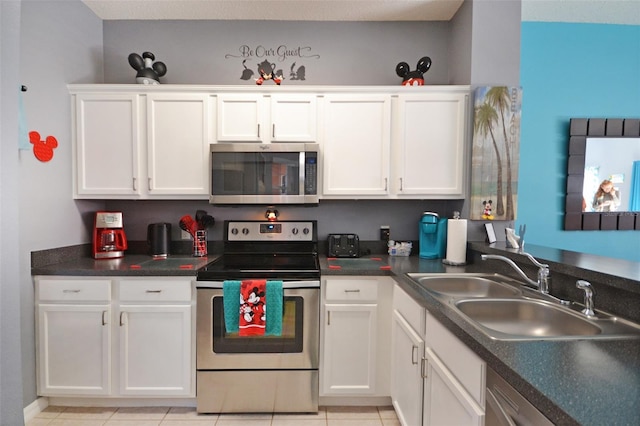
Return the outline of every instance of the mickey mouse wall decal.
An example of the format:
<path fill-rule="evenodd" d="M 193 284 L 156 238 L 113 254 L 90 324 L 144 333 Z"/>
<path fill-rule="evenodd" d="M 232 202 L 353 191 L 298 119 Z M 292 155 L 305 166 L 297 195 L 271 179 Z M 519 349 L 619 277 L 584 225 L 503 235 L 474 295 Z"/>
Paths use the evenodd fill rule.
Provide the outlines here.
<path fill-rule="evenodd" d="M 58 143 L 55 137 L 51 136 L 47 136 L 46 140 L 42 142 L 40 134 L 36 131 L 30 131 L 29 134 L 29 139 L 33 146 L 33 151 L 35 156 L 39 161 L 43 162 L 47 162 L 52 159 L 54 154 L 53 150 L 58 147 Z"/>
<path fill-rule="evenodd" d="M 141 56 L 135 53 L 131 53 L 128 57 L 128 62 L 132 68 L 138 71 L 136 75 L 136 83 L 147 85 L 150 84 L 160 84 L 159 78 L 165 75 L 167 71 L 166 65 L 162 62 L 155 62 L 155 55 L 150 52 L 144 52 Z"/>
<path fill-rule="evenodd" d="M 417 69 L 411 72 L 409 65 L 405 62 L 401 62 L 397 64 L 396 69 L 396 73 L 398 76 L 403 78 L 402 84 L 403 86 L 407 85 L 411 86 L 415 84 L 419 86 L 424 85 L 424 81 L 423 74 L 427 72 L 430 68 L 432 64 L 431 58 L 425 56 L 420 59 L 417 64 Z"/>

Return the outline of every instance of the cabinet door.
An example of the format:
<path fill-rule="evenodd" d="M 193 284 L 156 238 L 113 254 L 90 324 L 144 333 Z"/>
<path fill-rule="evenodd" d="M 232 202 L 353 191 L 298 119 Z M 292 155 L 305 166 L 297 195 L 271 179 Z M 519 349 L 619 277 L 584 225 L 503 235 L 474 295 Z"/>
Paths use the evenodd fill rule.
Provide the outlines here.
<path fill-rule="evenodd" d="M 95 198 L 113 195 L 118 196 L 138 196 L 138 154 L 139 144 L 138 99 L 137 94 L 77 94 L 75 98 L 73 119 L 75 120 L 74 127 L 74 198 Z"/>
<path fill-rule="evenodd" d="M 147 98 L 148 174 L 148 190 L 150 195 L 199 195 L 206 197 L 208 193 L 208 118 L 207 97 L 199 94 L 182 94 L 178 95 L 162 94 L 148 94 Z"/>
<path fill-rule="evenodd" d="M 317 101 L 315 95 L 271 95 L 271 129 L 270 140 L 274 142 L 313 142 L 317 141 Z"/>
<path fill-rule="evenodd" d="M 110 391 L 110 368 L 111 364 L 110 349 L 110 308 L 108 304 L 92 305 L 39 304 L 37 308 L 38 320 L 38 394 L 43 396 L 66 395 L 108 395 Z"/>
<path fill-rule="evenodd" d="M 431 350 L 427 347 L 426 354 L 426 374 L 424 405 L 424 426 L 454 425 L 459 426 L 482 426 L 484 422 L 484 411 L 459 383 L 454 376 Z"/>
<path fill-rule="evenodd" d="M 323 194 L 330 196 L 386 196 L 389 191 L 390 145 L 390 95 L 333 95 L 325 97 L 322 146 L 323 154 Z"/>
<path fill-rule="evenodd" d="M 468 93 L 430 93 L 421 95 L 399 95 L 397 112 L 394 116 L 394 125 L 397 126 L 394 133 L 394 174 L 393 191 L 401 195 L 452 196 L 460 197 L 464 195 L 464 184 L 466 125 L 466 113 L 468 106 Z"/>
<path fill-rule="evenodd" d="M 422 425 L 423 381 L 421 374 L 421 359 L 424 352 L 424 341 L 411 327 L 398 311 L 394 310 L 393 315 L 392 344 L 392 361 L 391 392 L 392 402 L 401 424 L 405 426 Z"/>
<path fill-rule="evenodd" d="M 376 317 L 377 305 L 373 304 L 325 304 L 324 348 L 323 352 L 324 360 L 322 372 L 322 392 L 328 395 L 351 394 L 370 394 L 375 392 L 376 354 Z"/>
<path fill-rule="evenodd" d="M 189 395 L 191 391 L 192 364 L 191 355 L 191 307 L 187 305 L 122 305 L 118 317 L 120 333 L 120 395 L 169 395 L 176 396 Z"/>
<path fill-rule="evenodd" d="M 269 129 L 265 129 L 265 121 L 263 116 L 265 109 L 263 96 L 256 94 L 219 94 L 217 97 L 217 141 L 222 142 L 232 142 L 236 141 L 249 142 L 253 141 L 260 142 L 263 140 L 265 133 L 268 137 Z"/>

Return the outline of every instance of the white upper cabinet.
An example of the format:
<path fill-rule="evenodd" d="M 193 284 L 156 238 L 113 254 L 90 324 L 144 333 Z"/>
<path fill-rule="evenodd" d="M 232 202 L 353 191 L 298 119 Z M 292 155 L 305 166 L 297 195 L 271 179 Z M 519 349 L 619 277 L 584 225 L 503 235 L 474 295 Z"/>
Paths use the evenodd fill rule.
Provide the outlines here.
<path fill-rule="evenodd" d="M 217 142 L 258 142 L 262 143 L 277 142 L 317 142 L 317 105 L 316 94 L 279 94 L 265 95 L 253 93 L 226 93 L 217 95 Z"/>
<path fill-rule="evenodd" d="M 74 153 L 74 198 L 90 198 L 106 196 L 136 197 L 139 193 L 137 188 L 138 170 L 139 130 L 138 96 L 133 93 L 110 94 L 106 93 L 95 94 L 83 93 L 75 96 L 75 101 L 72 105 L 76 114 L 72 115 L 75 146 Z"/>
<path fill-rule="evenodd" d="M 318 143 L 320 148 L 319 199 L 465 199 L 470 135 L 470 92 L 468 86 L 424 86 L 420 87 L 390 86 L 304 86 L 304 92 L 297 87 L 258 88 L 237 86 L 145 85 L 71 85 L 74 177 L 73 197 L 77 199 L 209 199 L 209 144 L 243 142 L 263 143 L 288 142 Z"/>
<path fill-rule="evenodd" d="M 245 94 L 221 94 L 217 95 L 217 142 L 246 142 L 250 141 L 261 142 L 265 132 L 262 115 L 265 109 L 264 103 L 265 99 L 262 95 L 247 93 Z"/>
<path fill-rule="evenodd" d="M 409 198 L 416 195 L 448 198 L 464 196 L 465 145 L 467 126 L 468 93 L 450 92 L 398 96 L 396 108 L 394 113 L 393 164 L 392 169 L 394 173 L 392 191 L 400 196 Z"/>
<path fill-rule="evenodd" d="M 391 96 L 387 94 L 357 94 L 333 94 L 325 96 L 324 108 L 323 133 L 321 144 L 323 155 L 323 198 L 352 198 L 360 196 L 386 196 L 389 192 L 389 187 L 391 104 Z"/>
<path fill-rule="evenodd" d="M 147 99 L 147 137 L 148 192 L 152 195 L 208 195 L 208 119 L 207 96 L 199 94 L 148 94 Z"/>
<path fill-rule="evenodd" d="M 325 97 L 321 145 L 323 153 L 323 185 L 322 198 L 421 199 L 459 199 L 465 197 L 466 161 L 468 128 L 469 89 L 458 86 L 407 91 L 399 90 L 378 95 L 360 93 L 329 95 Z"/>
<path fill-rule="evenodd" d="M 137 93 L 131 92 L 111 93 L 103 91 L 91 93 L 85 92 L 73 94 L 74 119 L 74 198 L 108 199 L 112 198 L 133 199 L 156 198 L 167 199 L 206 199 L 208 195 L 208 153 L 209 139 L 208 96 L 203 93 Z"/>

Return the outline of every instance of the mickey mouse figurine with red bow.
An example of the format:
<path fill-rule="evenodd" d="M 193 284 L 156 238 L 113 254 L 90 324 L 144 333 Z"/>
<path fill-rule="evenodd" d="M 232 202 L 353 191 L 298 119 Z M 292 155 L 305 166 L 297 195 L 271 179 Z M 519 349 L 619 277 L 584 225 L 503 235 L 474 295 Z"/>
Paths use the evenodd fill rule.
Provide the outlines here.
<path fill-rule="evenodd" d="M 396 73 L 398 76 L 403 78 L 402 86 L 408 85 L 411 86 L 415 84 L 416 85 L 420 86 L 424 85 L 424 80 L 423 75 L 430 69 L 432 62 L 429 57 L 425 56 L 420 59 L 417 64 L 417 69 L 411 72 L 409 66 L 406 62 L 401 62 L 397 64 L 396 69 Z"/>

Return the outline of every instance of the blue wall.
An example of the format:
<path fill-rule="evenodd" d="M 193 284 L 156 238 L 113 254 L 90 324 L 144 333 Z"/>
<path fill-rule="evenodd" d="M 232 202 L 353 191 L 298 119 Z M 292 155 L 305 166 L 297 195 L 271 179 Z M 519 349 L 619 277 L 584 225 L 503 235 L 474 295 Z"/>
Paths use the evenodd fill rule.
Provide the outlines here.
<path fill-rule="evenodd" d="M 523 101 L 519 179 L 518 224 L 527 224 L 527 241 L 533 244 L 636 261 L 640 261 L 640 231 L 563 231 L 569 119 L 573 117 L 597 117 L 640 118 L 640 26 L 535 22 L 522 22 L 521 45 L 521 84 L 523 88 Z"/>

